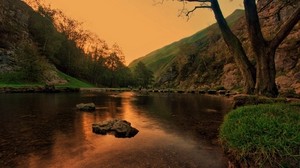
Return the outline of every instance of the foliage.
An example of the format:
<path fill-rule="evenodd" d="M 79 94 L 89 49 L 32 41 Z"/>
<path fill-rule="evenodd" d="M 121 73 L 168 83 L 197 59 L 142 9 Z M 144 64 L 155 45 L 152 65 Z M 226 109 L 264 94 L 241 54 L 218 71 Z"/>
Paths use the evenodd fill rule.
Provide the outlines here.
<path fill-rule="evenodd" d="M 17 84 L 21 82 L 20 79 L 22 78 L 22 74 L 19 72 L 12 72 L 8 73 L 0 73 L 0 80 L 2 84 L 2 85 L 7 84 Z"/>
<path fill-rule="evenodd" d="M 146 87 L 146 88 L 150 85 L 152 84 L 153 80 L 153 72 L 149 70 L 143 62 L 139 62 L 136 66 L 134 70 L 134 79 L 136 83 L 137 86 L 142 87 Z"/>
<path fill-rule="evenodd" d="M 65 15 L 63 12 L 57 9 L 53 9 L 37 0 L 34 0 L 28 3 L 36 9 L 36 12 L 32 11 L 30 14 L 29 23 L 29 29 L 30 33 L 38 45 L 38 51 L 40 55 L 43 55 L 53 63 L 54 63 L 57 68 L 65 73 L 90 82 L 98 86 L 115 87 L 127 86 L 132 82 L 131 71 L 125 66 L 124 55 L 120 47 L 116 44 L 109 47 L 105 41 L 101 39 L 95 34 L 82 28 L 82 23 Z"/>
<path fill-rule="evenodd" d="M 295 167 L 299 166 L 300 154 L 299 156 L 300 133 L 300 104 L 264 104 L 262 105 L 247 106 L 236 109 L 225 116 L 224 122 L 221 126 L 220 131 L 220 139 L 225 150 L 229 157 L 241 165 L 251 165 L 251 167 Z"/>
<path fill-rule="evenodd" d="M 29 44 L 21 44 L 20 48 L 17 51 L 17 55 L 18 59 L 17 64 L 20 68 L 17 73 L 18 73 L 21 81 L 32 82 L 40 82 L 42 78 L 44 71 L 45 60 L 41 57 L 39 55 L 37 49 L 33 46 Z"/>

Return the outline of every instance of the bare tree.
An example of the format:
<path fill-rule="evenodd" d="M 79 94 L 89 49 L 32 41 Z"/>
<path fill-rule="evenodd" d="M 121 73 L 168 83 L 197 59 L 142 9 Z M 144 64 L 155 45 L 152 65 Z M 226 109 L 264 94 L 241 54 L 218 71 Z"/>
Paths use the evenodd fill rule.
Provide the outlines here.
<path fill-rule="evenodd" d="M 254 65 L 250 62 L 242 45 L 242 44 L 235 34 L 230 29 L 224 17 L 220 8 L 218 0 L 178 0 L 184 2 L 196 2 L 200 4 L 196 6 L 191 10 L 186 13 L 188 15 L 198 9 L 204 8 L 208 8 L 212 10 L 215 16 L 217 22 L 222 33 L 224 40 L 231 51 L 233 53 L 234 59 L 242 75 L 244 82 L 244 92 L 251 94 L 256 93 L 256 94 L 274 97 L 278 95 L 278 90 L 275 81 L 276 70 L 275 69 L 275 54 L 278 47 L 282 42 L 288 35 L 299 21 L 300 17 L 300 5 L 294 0 L 285 0 L 285 5 L 291 4 L 295 5 L 295 10 L 293 14 L 287 19 L 280 29 L 275 35 L 272 39 L 268 40 L 263 36 L 259 20 L 257 7 L 256 0 L 244 0 L 244 3 L 247 27 L 252 49 L 255 54 L 255 59 L 256 65 Z M 262 9 L 266 7 L 270 3 L 266 3 L 266 4 Z"/>

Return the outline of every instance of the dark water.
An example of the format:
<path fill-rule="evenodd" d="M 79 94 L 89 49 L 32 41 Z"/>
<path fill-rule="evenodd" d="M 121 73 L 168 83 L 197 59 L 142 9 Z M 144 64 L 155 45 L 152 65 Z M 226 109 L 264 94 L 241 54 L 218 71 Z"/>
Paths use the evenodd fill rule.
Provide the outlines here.
<path fill-rule="evenodd" d="M 100 168 L 111 167 L 117 168 L 152 167 L 163 168 L 168 167 L 172 168 L 195 167 L 219 168 L 226 167 L 226 162 L 218 145 L 216 145 L 217 130 L 223 118 L 225 112 L 229 110 L 228 102 L 222 98 L 197 95 L 179 94 L 161 95 L 157 94 L 141 96 L 131 92 L 114 94 L 90 93 L 50 94 L 0 94 L 0 167 L 31 167 L 35 168 L 46 167 Z M 105 136 L 93 134 L 91 128 L 92 123 L 114 118 L 118 118 L 127 120 L 140 131 L 135 137 L 128 139 L 118 139 L 110 135 Z M 93 102 L 98 106 L 96 112 L 80 112 L 75 109 L 75 104 Z"/>

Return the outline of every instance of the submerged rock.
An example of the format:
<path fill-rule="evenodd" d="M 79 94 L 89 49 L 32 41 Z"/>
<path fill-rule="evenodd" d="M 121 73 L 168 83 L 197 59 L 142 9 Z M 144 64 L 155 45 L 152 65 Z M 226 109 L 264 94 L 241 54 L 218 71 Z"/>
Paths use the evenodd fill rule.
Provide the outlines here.
<path fill-rule="evenodd" d="M 77 104 L 76 107 L 78 110 L 83 111 L 95 111 L 96 108 L 94 103 L 89 103 L 83 104 L 85 103 L 79 103 L 81 104 Z"/>
<path fill-rule="evenodd" d="M 131 123 L 125 120 L 115 119 L 113 120 L 105 121 L 97 123 L 92 124 L 92 129 L 93 133 L 104 135 L 108 134 L 112 134 L 116 136 L 114 137 L 121 138 L 129 138 L 133 137 L 139 132 L 136 128 L 132 127 L 131 128 Z"/>

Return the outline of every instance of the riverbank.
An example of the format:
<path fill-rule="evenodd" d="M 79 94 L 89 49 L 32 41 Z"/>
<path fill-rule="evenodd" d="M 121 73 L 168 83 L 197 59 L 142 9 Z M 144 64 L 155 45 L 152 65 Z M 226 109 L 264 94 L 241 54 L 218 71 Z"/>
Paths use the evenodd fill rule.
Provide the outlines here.
<path fill-rule="evenodd" d="M 299 167 L 300 163 L 299 147 L 300 141 L 300 103 L 281 104 L 277 103 L 273 104 L 264 104 L 240 107 L 226 115 L 223 123 L 220 129 L 220 140 L 225 153 L 228 157 L 233 167 L 240 167 L 244 168 L 253 167 Z"/>
<path fill-rule="evenodd" d="M 0 93 L 52 93 L 69 92 L 79 92 L 80 90 L 79 88 L 67 87 L 57 87 L 46 85 L 44 86 L 36 86 L 18 87 L 0 87 Z"/>

